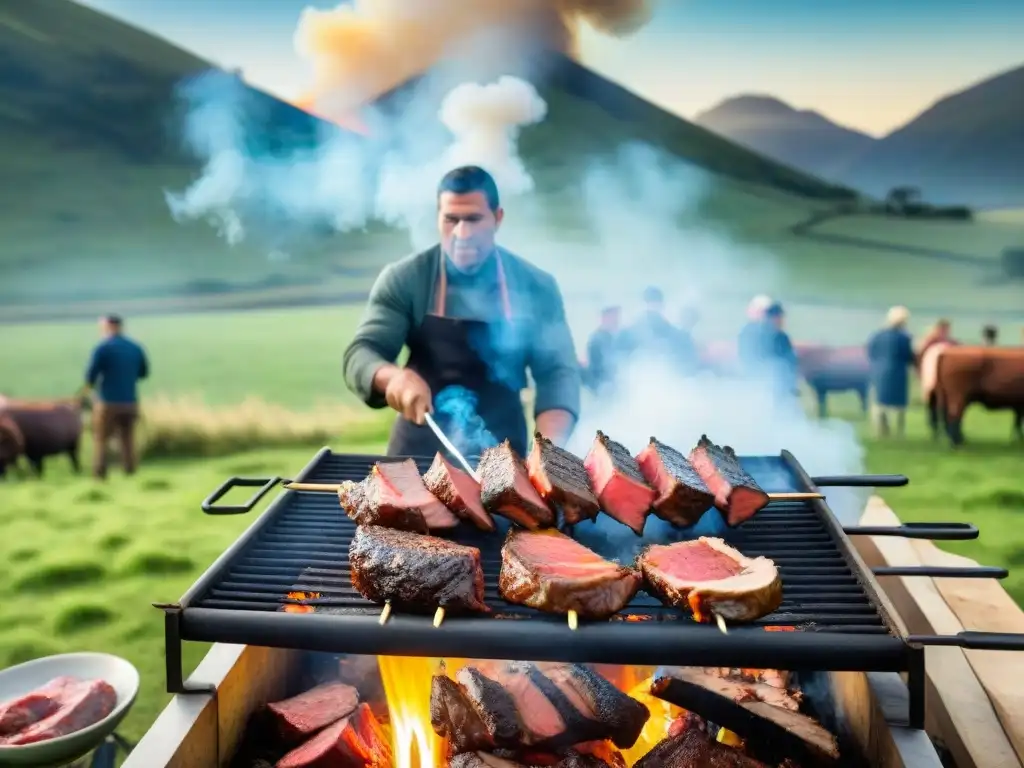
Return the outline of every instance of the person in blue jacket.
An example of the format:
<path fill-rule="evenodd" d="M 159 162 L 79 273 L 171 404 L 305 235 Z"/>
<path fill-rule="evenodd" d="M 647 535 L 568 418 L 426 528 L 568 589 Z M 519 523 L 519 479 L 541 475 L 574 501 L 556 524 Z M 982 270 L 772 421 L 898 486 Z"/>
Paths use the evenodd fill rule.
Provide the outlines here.
<path fill-rule="evenodd" d="M 874 393 L 873 414 L 876 432 L 881 438 L 890 435 L 889 416 L 894 417 L 897 435 L 903 436 L 905 429 L 905 414 L 909 399 L 909 370 L 915 363 L 912 338 L 906 328 L 910 313 L 905 307 L 897 306 L 889 309 L 885 328 L 872 335 L 867 344 L 867 355 L 869 359 L 871 382 Z"/>
<path fill-rule="evenodd" d="M 785 312 L 781 302 L 773 301 L 763 309 L 760 321 L 752 319 L 741 332 L 738 342 L 738 349 L 741 365 L 745 375 L 750 379 L 765 382 L 780 399 L 786 400 L 798 394 L 798 370 L 796 353 L 789 336 L 784 329 Z"/>

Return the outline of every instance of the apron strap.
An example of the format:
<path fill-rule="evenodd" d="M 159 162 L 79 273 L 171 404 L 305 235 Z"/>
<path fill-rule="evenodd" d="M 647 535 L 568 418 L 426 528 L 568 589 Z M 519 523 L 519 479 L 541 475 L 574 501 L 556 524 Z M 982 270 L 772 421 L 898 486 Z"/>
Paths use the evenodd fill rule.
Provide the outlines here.
<path fill-rule="evenodd" d="M 439 317 L 446 317 L 447 280 L 445 264 L 446 255 L 441 250 L 439 261 L 439 271 L 436 294 L 434 314 Z M 496 249 L 494 256 L 497 260 L 497 271 L 504 318 L 507 322 L 512 320 L 512 308 L 504 269 L 500 251 Z"/>

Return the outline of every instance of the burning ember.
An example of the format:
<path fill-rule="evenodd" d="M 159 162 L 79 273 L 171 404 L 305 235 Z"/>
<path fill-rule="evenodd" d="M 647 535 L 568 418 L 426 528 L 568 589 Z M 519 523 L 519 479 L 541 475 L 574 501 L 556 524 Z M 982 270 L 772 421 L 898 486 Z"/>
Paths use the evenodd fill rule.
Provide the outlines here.
<path fill-rule="evenodd" d="M 315 607 L 301 602 L 288 602 L 283 607 L 283 611 L 290 613 L 311 613 L 315 612 Z M 321 593 L 311 592 L 292 591 L 286 594 L 286 599 L 290 601 L 305 601 L 318 599 L 322 597 Z"/>

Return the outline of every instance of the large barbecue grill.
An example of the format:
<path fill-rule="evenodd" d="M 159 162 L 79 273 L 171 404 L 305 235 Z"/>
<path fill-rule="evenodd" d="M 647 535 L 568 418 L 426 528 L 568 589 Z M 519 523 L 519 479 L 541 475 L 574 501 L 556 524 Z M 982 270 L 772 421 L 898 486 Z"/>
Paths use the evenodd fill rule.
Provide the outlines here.
<path fill-rule="evenodd" d="M 176 604 L 158 606 L 165 611 L 167 682 L 169 693 L 190 693 L 182 680 L 181 641 L 205 641 L 352 654 L 571 661 L 586 663 L 773 668 L 795 670 L 908 672 L 910 727 L 924 728 L 924 644 L 940 644 L 987 649 L 1024 650 L 1024 637 L 971 631 L 951 637 L 907 636 L 889 609 L 874 575 L 903 575 L 1005 578 L 1005 569 L 917 567 L 868 569 L 852 547 L 848 535 L 888 535 L 933 539 L 972 539 L 979 531 L 970 524 L 909 524 L 896 528 L 843 528 L 822 499 L 774 502 L 748 522 L 723 534 L 728 542 L 749 556 L 764 555 L 777 563 L 783 583 L 784 602 L 776 612 L 750 625 L 735 625 L 725 634 L 640 592 L 627 609 L 607 622 L 583 622 L 573 631 L 562 618 L 505 602 L 496 591 L 503 533 L 485 534 L 460 525 L 451 538 L 481 549 L 490 615 L 450 615 L 436 628 L 429 613 L 419 615 L 395 610 L 386 623 L 380 623 L 381 607 L 362 598 L 350 583 L 348 549 L 356 525 L 341 512 L 336 496 L 288 490 L 279 495 L 242 536 L 200 578 Z M 826 486 L 898 486 L 908 483 L 903 476 L 810 477 L 788 451 L 777 457 L 743 457 L 743 466 L 768 490 L 813 493 Z M 316 455 L 294 480 L 311 484 L 362 480 L 380 456 L 337 454 L 325 448 Z M 282 478 L 230 478 L 202 504 L 208 514 L 248 513 Z M 238 486 L 258 488 L 244 505 L 218 506 L 216 501 Z M 422 472 L 432 459 L 415 458 Z"/>

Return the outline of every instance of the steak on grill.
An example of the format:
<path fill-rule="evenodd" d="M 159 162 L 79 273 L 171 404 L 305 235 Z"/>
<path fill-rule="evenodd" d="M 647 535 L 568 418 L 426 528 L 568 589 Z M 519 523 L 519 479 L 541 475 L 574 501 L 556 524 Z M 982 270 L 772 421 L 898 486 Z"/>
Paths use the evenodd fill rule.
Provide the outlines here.
<path fill-rule="evenodd" d="M 584 462 L 594 491 L 604 512 L 614 519 L 629 527 L 638 535 L 642 534 L 647 515 L 657 496 L 657 492 L 646 483 L 637 462 L 623 445 L 612 440 L 599 430 L 596 435 L 595 440 Z"/>
<path fill-rule="evenodd" d="M 707 734 L 696 728 L 685 728 L 677 735 L 664 739 L 634 765 L 634 768 L 769 768 L 766 764 L 747 755 L 739 750 L 711 739 Z"/>
<path fill-rule="evenodd" d="M 117 703 L 117 694 L 113 687 L 101 680 L 86 680 L 72 682 L 64 685 L 55 696 L 58 706 L 54 711 L 14 734 L 0 739 L 0 745 L 17 746 L 40 742 L 74 733 L 97 723 L 107 717 L 114 709 Z"/>
<path fill-rule="evenodd" d="M 716 508 L 720 510 L 729 526 L 736 526 L 752 517 L 769 503 L 769 496 L 741 466 L 735 451 L 728 446 L 720 447 L 711 442 L 706 435 L 702 435 L 697 445 L 690 453 L 689 460 L 714 496 Z"/>
<path fill-rule="evenodd" d="M 775 611 L 782 604 L 782 583 L 773 561 L 763 557 L 748 558 L 719 538 L 701 537 L 695 540 L 666 545 L 653 545 L 640 554 L 638 564 L 651 593 L 667 605 L 690 609 L 697 621 L 710 622 L 715 614 L 732 621 L 753 621 Z"/>
<path fill-rule="evenodd" d="M 563 613 L 574 610 L 581 616 L 597 619 L 606 619 L 624 608 L 639 590 L 642 579 L 637 571 L 606 560 L 573 539 L 554 529 L 527 531 L 511 529 L 502 548 L 502 563 L 498 583 L 500 593 L 508 601 L 548 612 Z"/>
<path fill-rule="evenodd" d="M 589 476 L 582 460 L 573 454 L 559 447 L 540 433 L 536 431 L 533 447 L 526 463 L 529 477 L 539 494 L 550 504 L 561 510 L 565 522 L 570 525 L 595 517 L 599 510 L 599 503 L 590 486 Z"/>
<path fill-rule="evenodd" d="M 389 739 L 366 703 L 359 705 L 352 713 L 324 729 L 311 739 L 288 753 L 276 763 L 275 768 L 392 768 L 394 764 Z"/>
<path fill-rule="evenodd" d="M 266 706 L 276 722 L 282 738 L 287 744 L 297 744 L 308 738 L 321 729 L 351 714 L 359 704 L 359 693 L 354 687 L 338 682 L 333 682 L 320 685 L 296 696 L 279 702 L 270 703 Z"/>
<path fill-rule="evenodd" d="M 359 526 L 350 544 L 349 556 L 352 585 L 367 599 L 379 603 L 386 602 L 432 610 L 437 607 L 485 612 L 490 610 L 484 603 L 484 578 L 478 549 L 438 538 L 375 526 Z"/>
<path fill-rule="evenodd" d="M 477 471 L 481 479 L 481 500 L 485 508 L 494 513 L 505 517 L 527 529 L 533 530 L 554 525 L 555 521 L 554 513 L 546 504 L 532 484 L 522 460 L 511 446 L 509 440 L 484 451 L 478 464 Z"/>
<path fill-rule="evenodd" d="M 807 715 L 760 701 L 745 684 L 708 674 L 697 668 L 673 668 L 666 674 L 655 678 L 651 685 L 651 694 L 681 708 L 699 712 L 710 720 L 734 732 L 757 748 L 813 762 L 823 759 L 835 760 L 840 757 L 836 737 Z"/>
<path fill-rule="evenodd" d="M 52 680 L 42 687 L 16 698 L 0 703 L 0 738 L 14 735 L 55 712 L 60 707 L 60 696 L 63 690 L 78 683 L 76 678 L 62 676 Z"/>
<path fill-rule="evenodd" d="M 713 506 L 715 499 L 703 480 L 687 459 L 675 449 L 662 443 L 652 436 L 649 444 L 636 458 L 644 479 L 659 493 L 653 504 L 654 515 L 676 526 L 687 527 L 696 523 L 707 510 Z"/>
<path fill-rule="evenodd" d="M 398 462 L 377 462 L 364 482 L 366 502 L 361 508 L 363 515 L 354 519 L 360 525 L 375 525 L 419 532 L 446 530 L 456 527 L 459 519 L 440 501 L 428 491 L 413 460 L 408 459 Z"/>
<path fill-rule="evenodd" d="M 450 510 L 463 520 L 484 531 L 495 531 L 495 524 L 490 515 L 483 507 L 480 496 L 480 486 L 473 477 L 450 463 L 442 454 L 438 451 L 431 466 L 422 478 L 426 488 Z"/>
<path fill-rule="evenodd" d="M 650 715 L 646 707 L 618 690 L 610 683 L 583 666 L 571 664 L 536 664 L 524 662 L 480 662 L 458 670 L 454 686 L 440 681 L 440 676 L 434 677 L 431 701 L 445 701 L 445 707 L 432 707 L 432 724 L 439 735 L 450 737 L 454 752 L 475 751 L 492 752 L 498 749 L 542 751 L 555 751 L 586 742 L 610 739 L 620 748 L 628 748 L 635 743 Z M 474 712 L 473 733 L 461 731 L 452 714 Z"/>

